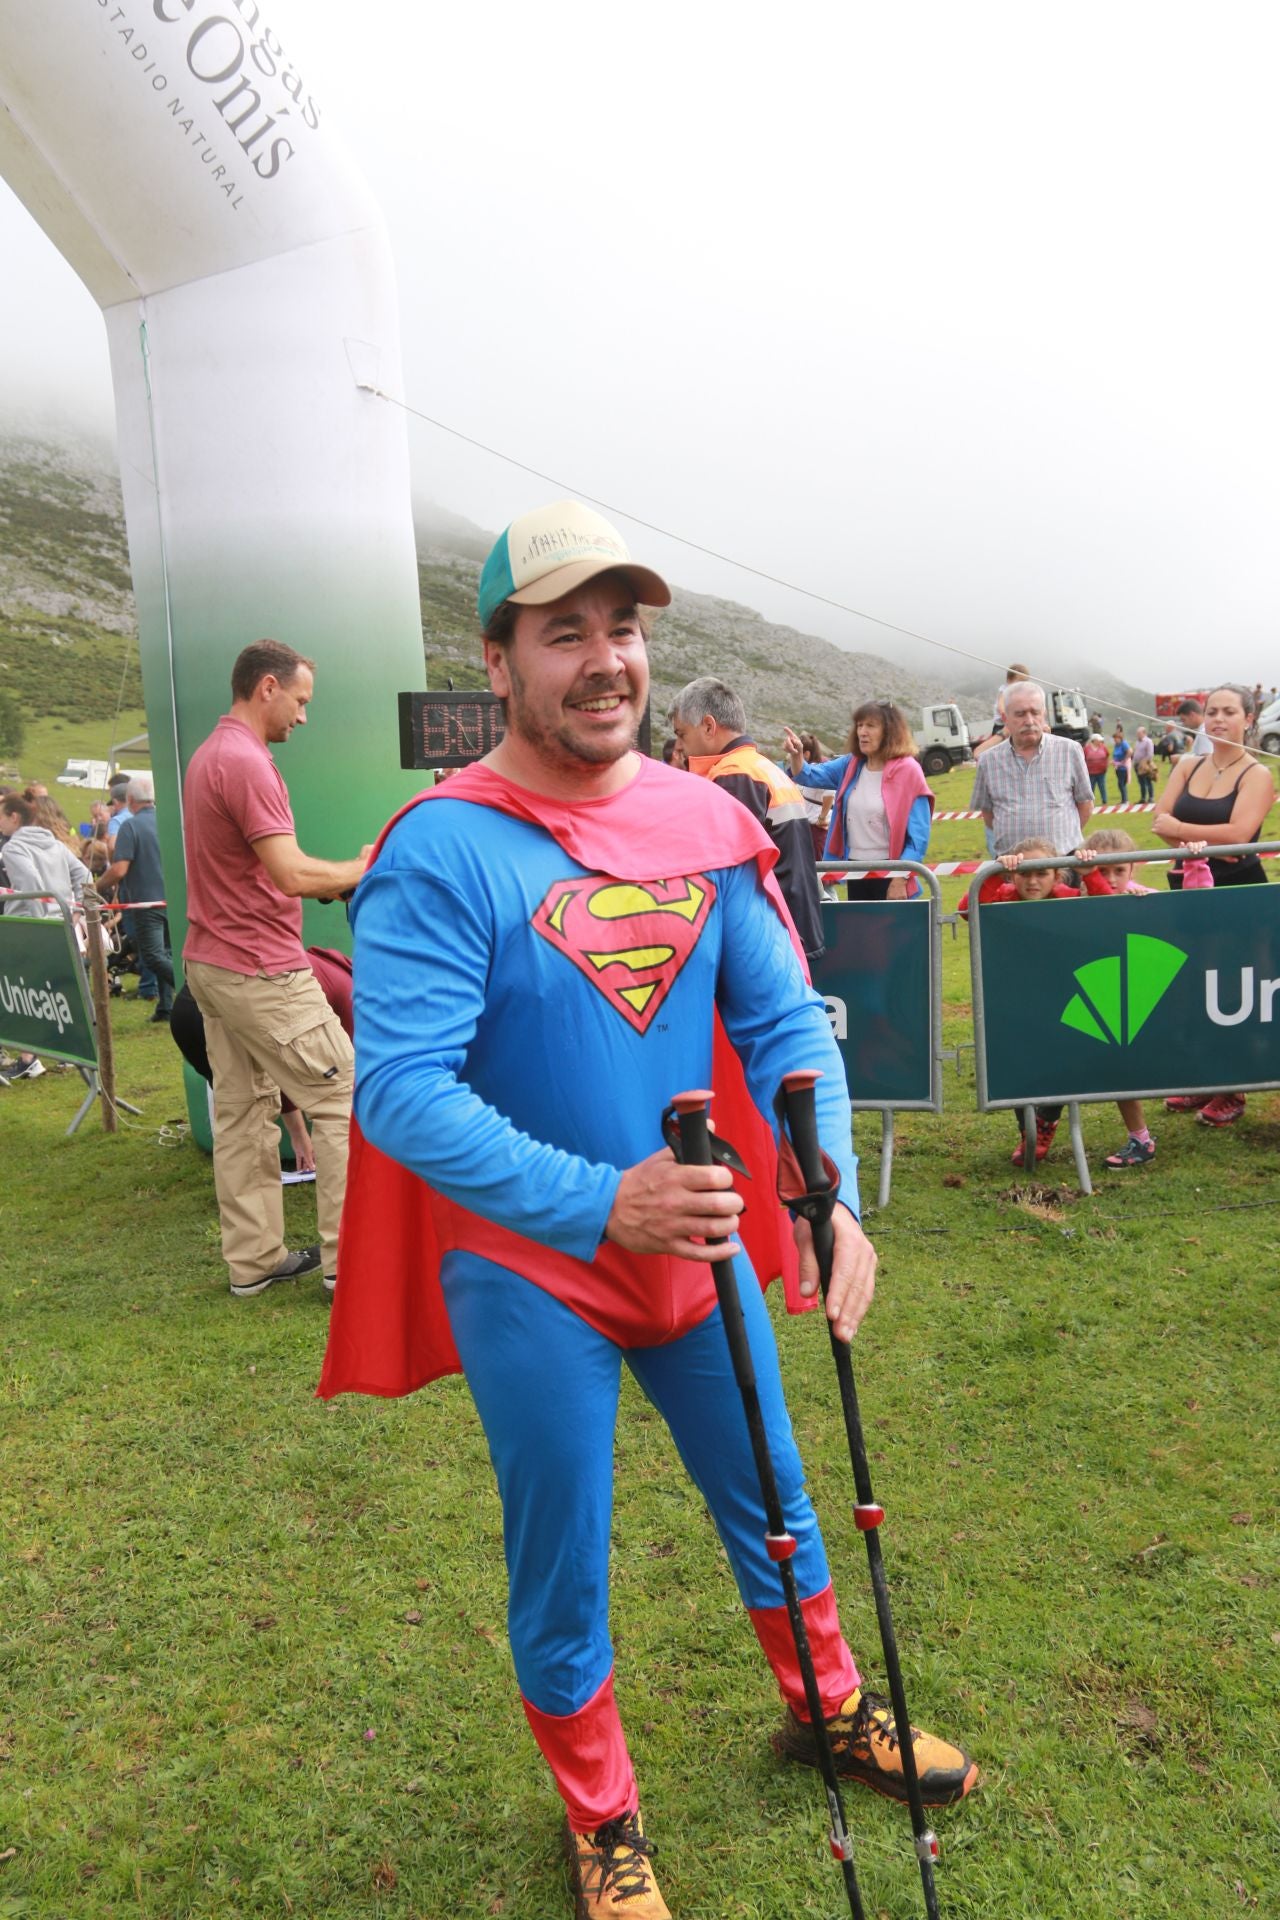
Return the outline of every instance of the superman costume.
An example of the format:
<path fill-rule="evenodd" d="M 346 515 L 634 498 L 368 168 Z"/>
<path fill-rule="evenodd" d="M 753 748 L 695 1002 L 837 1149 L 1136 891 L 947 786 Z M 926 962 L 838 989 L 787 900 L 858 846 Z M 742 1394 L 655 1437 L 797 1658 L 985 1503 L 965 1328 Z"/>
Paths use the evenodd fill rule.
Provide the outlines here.
<path fill-rule="evenodd" d="M 785 1071 L 819 1068 L 819 1130 L 856 1211 L 856 1174 L 843 1072 L 822 1002 L 807 985 L 771 871 L 775 850 L 751 815 L 711 785 L 644 759 L 622 792 L 569 805 L 526 792 L 482 766 L 467 770 L 393 822 L 355 896 L 356 1119 L 331 1339 L 319 1391 L 403 1392 L 460 1363 L 478 1406 L 502 1496 L 512 1650 L 527 1716 L 578 1831 L 591 1831 L 637 1803 L 634 1778 L 614 1699 L 607 1602 L 613 1435 L 623 1361 L 667 1421 L 686 1466 L 706 1498 L 755 1629 L 788 1703 L 804 1714 L 803 1693 L 764 1522 L 745 1424 L 707 1265 L 626 1252 L 603 1239 L 622 1172 L 661 1147 L 660 1115 L 672 1093 L 711 1076 L 717 1007 L 758 1112 L 766 1112 Z M 760 1289 L 743 1286 L 744 1307 L 824 1705 L 833 1714 L 860 1682 L 838 1623 L 821 1539 L 786 1413 L 769 1318 Z M 772 1182 L 753 1182 L 741 1237 L 748 1250 L 779 1248 Z"/>

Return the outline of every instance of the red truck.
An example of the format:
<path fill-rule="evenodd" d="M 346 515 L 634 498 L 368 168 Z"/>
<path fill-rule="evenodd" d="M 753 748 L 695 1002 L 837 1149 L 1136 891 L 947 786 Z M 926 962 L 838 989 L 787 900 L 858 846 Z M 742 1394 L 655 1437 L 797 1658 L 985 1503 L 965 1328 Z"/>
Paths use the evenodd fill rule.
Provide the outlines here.
<path fill-rule="evenodd" d="M 1190 690 L 1176 693 L 1156 693 L 1155 698 L 1155 715 L 1162 719 L 1176 719 L 1179 706 L 1189 700 L 1196 701 L 1203 709 L 1209 690 Z"/>

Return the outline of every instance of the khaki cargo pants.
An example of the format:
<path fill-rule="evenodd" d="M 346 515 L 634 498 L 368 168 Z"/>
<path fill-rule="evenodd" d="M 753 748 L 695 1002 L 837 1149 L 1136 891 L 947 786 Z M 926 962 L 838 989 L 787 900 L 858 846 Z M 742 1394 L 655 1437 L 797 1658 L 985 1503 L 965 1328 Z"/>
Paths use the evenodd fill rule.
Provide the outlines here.
<path fill-rule="evenodd" d="M 278 1119 L 281 1087 L 309 1119 L 316 1157 L 316 1196 L 324 1275 L 336 1274 L 338 1230 L 345 1189 L 354 1064 L 352 1046 L 310 968 L 272 976 L 242 974 L 201 963 L 186 963 L 185 976 L 203 1016 L 213 1083 L 214 1176 L 221 1221 L 222 1250 L 233 1282 L 244 1285 L 262 1277 L 285 1257 Z"/>

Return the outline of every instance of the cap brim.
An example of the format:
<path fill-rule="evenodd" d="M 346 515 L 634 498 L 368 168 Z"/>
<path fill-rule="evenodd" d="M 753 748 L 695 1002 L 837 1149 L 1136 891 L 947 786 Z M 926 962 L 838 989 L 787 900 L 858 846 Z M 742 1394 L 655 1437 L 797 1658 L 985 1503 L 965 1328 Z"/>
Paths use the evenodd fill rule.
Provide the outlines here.
<path fill-rule="evenodd" d="M 638 604 L 657 608 L 669 606 L 673 596 L 667 584 L 653 571 L 630 562 L 603 557 L 573 562 L 542 576 L 538 580 L 508 596 L 509 601 L 519 605 L 539 606 L 551 604 L 604 573 L 619 573 L 629 581 Z"/>

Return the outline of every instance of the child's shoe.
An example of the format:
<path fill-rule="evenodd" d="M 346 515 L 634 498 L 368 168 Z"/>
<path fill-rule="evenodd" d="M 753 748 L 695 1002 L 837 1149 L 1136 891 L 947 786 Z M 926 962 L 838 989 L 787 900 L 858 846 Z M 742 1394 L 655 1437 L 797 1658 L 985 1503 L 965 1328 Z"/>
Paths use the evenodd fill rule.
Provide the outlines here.
<path fill-rule="evenodd" d="M 1059 1122 L 1044 1120 L 1038 1117 L 1036 1132 L 1035 1161 L 1038 1164 L 1046 1158 L 1056 1133 Z M 1019 1144 L 1011 1156 L 1012 1164 L 1016 1166 L 1024 1166 L 1024 1140 L 1020 1134 Z"/>
<path fill-rule="evenodd" d="M 1155 1158 L 1155 1140 L 1151 1138 L 1144 1142 L 1131 1135 L 1125 1146 L 1117 1152 L 1107 1155 L 1103 1163 L 1107 1168 L 1118 1169 L 1145 1165 Z"/>
<path fill-rule="evenodd" d="M 1223 1127 L 1232 1124 L 1242 1116 L 1246 1107 L 1245 1095 L 1237 1093 L 1227 1093 L 1215 1097 L 1202 1107 L 1197 1117 L 1199 1123 L 1217 1127 Z"/>

